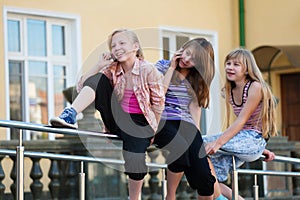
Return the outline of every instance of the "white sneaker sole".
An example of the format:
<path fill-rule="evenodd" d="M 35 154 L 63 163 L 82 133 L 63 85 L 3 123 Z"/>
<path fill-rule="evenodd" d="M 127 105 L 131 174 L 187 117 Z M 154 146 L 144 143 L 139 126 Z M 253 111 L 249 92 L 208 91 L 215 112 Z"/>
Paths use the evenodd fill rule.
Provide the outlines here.
<path fill-rule="evenodd" d="M 50 124 L 54 127 L 63 128 L 67 128 L 78 129 L 78 127 L 77 123 L 73 124 L 70 124 L 66 122 L 60 118 L 58 117 L 54 117 L 56 118 L 51 118 L 50 120 Z"/>

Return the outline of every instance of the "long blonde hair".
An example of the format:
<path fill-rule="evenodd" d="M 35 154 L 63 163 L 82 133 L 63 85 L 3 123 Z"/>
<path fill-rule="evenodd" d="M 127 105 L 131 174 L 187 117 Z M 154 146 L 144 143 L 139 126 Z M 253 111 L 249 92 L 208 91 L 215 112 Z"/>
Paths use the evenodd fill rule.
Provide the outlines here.
<path fill-rule="evenodd" d="M 269 138 L 269 136 L 273 136 L 277 135 L 276 121 L 276 117 L 275 108 L 277 103 L 276 99 L 272 93 L 270 88 L 266 81 L 264 80 L 262 75 L 256 63 L 255 59 L 253 55 L 248 49 L 239 48 L 232 51 L 226 56 L 224 64 L 229 60 L 233 60 L 232 59 L 240 61 L 243 67 L 245 67 L 246 75 L 246 80 L 256 81 L 260 83 L 262 87 L 262 109 L 260 114 L 262 121 L 262 136 L 265 138 Z M 226 104 L 227 110 L 227 127 L 229 126 L 230 116 L 230 106 L 229 99 L 231 91 L 235 86 L 235 83 L 227 79 L 224 87 L 225 91 Z"/>
<path fill-rule="evenodd" d="M 112 50 L 111 45 L 113 36 L 119 33 L 124 33 L 128 36 L 132 43 L 137 43 L 139 47 L 139 48 L 136 53 L 136 57 L 141 60 L 145 59 L 144 58 L 143 52 L 141 46 L 141 45 L 137 36 L 133 31 L 126 29 L 118 29 L 114 31 L 108 36 L 108 46 L 110 51 Z"/>
<path fill-rule="evenodd" d="M 210 86 L 213 79 L 215 73 L 214 56 L 214 52 L 211 43 L 204 38 L 197 38 L 190 40 L 183 44 L 182 49 L 190 48 L 193 49 L 192 57 L 195 63 L 195 67 L 191 68 L 186 78 L 191 86 L 192 91 L 188 91 L 194 98 L 194 100 L 199 103 L 197 104 L 201 107 L 207 108 L 209 104 L 210 98 Z M 176 81 L 178 78 L 181 69 L 178 65 L 176 69 L 179 73 L 174 73 L 171 81 L 176 84 Z"/>

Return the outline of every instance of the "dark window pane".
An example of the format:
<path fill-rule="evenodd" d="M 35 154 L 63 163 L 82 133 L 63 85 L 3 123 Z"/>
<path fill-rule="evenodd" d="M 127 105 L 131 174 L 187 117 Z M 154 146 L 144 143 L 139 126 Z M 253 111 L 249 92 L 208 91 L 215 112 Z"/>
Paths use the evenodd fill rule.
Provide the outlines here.
<path fill-rule="evenodd" d="M 66 67 L 64 66 L 56 65 L 53 67 L 54 79 L 54 103 L 55 115 L 58 116 L 66 105 L 65 96 L 64 98 L 63 91 L 66 87 Z"/>
<path fill-rule="evenodd" d="M 30 108 L 30 122 L 34 123 L 47 124 L 48 124 L 48 93 L 47 89 L 48 87 L 47 82 L 47 78 L 46 74 L 47 70 L 46 68 L 48 63 L 44 62 L 31 61 L 27 64 L 29 64 L 29 79 L 28 92 Z M 42 138 L 46 138 L 47 133 L 43 133 L 41 136 Z"/>
<path fill-rule="evenodd" d="M 24 115 L 23 111 L 24 105 L 23 107 L 24 98 L 23 100 L 24 95 L 22 95 L 23 80 L 22 75 L 22 69 L 23 63 L 18 61 L 9 61 L 9 86 L 10 92 L 9 90 L 10 104 L 10 118 L 11 120 L 22 121 L 24 120 Z M 15 129 L 11 129 L 11 139 L 18 139 L 19 137 L 19 130 Z"/>
<path fill-rule="evenodd" d="M 169 38 L 163 37 L 163 59 L 169 60 L 170 58 L 170 49 Z"/>
<path fill-rule="evenodd" d="M 179 47 L 182 47 L 183 44 L 189 40 L 189 37 L 185 36 L 176 36 L 176 46 L 177 50 L 181 48 Z"/>

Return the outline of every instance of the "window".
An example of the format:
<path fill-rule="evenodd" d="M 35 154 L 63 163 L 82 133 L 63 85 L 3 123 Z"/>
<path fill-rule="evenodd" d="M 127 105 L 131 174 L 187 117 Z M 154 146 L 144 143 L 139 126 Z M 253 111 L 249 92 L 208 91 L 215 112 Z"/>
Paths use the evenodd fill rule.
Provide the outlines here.
<path fill-rule="evenodd" d="M 175 51 L 176 51 L 187 41 L 194 38 L 199 37 L 203 37 L 212 43 L 214 49 L 215 57 L 215 63 L 219 63 L 216 58 L 217 58 L 217 46 L 216 42 L 217 40 L 217 36 L 215 32 L 195 30 L 181 29 L 169 27 L 161 27 L 161 36 L 162 36 L 161 40 L 162 50 L 161 54 L 162 58 L 167 60 L 171 59 Z M 216 133 L 220 131 L 223 124 L 222 124 L 220 119 L 221 117 L 221 112 L 219 107 L 220 103 L 219 93 L 215 92 L 211 92 L 211 100 L 210 105 L 208 109 L 203 109 L 201 115 L 201 120 L 200 124 L 201 130 L 203 134 L 210 133 Z M 219 85 L 220 79 L 219 68 L 217 64 L 216 65 L 216 73 L 213 81 L 211 85 L 211 91 L 216 89 L 220 91 L 220 87 Z M 214 123 L 211 121 L 216 120 Z"/>
<path fill-rule="evenodd" d="M 74 83 L 74 76 L 77 70 L 76 59 L 79 55 L 72 51 L 71 41 L 77 42 L 70 30 L 74 27 L 74 19 L 67 19 L 50 16 L 42 16 L 39 14 L 20 14 L 8 11 L 6 24 L 7 28 L 7 49 L 8 68 L 9 112 L 9 119 L 14 120 L 42 124 L 48 124 L 49 118 L 59 114 L 67 104 L 62 92 L 67 86 L 67 82 Z M 27 131 L 24 139 L 47 139 L 53 137 L 48 135 L 48 133 L 37 133 Z M 16 130 L 11 130 L 8 138 L 15 139 L 19 138 Z"/>

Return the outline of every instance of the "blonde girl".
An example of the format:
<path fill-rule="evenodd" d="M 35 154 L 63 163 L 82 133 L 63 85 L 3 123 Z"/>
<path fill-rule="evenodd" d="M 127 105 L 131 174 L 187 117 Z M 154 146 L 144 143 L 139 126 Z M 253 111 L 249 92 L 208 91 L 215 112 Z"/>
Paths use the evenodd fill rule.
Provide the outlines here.
<path fill-rule="evenodd" d="M 246 49 L 240 48 L 232 51 L 225 57 L 225 66 L 226 82 L 223 90 L 227 106 L 227 122 L 228 128 L 222 133 L 215 135 L 208 135 L 203 138 L 205 143 L 206 152 L 210 155 L 210 159 L 215 170 L 218 181 L 221 182 L 227 180 L 229 170 L 232 169 L 232 156 L 216 153 L 220 149 L 229 152 L 235 156 L 236 165 L 239 166 L 246 162 L 256 161 L 263 153 L 269 153 L 265 148 L 270 136 L 275 136 L 277 133 L 275 117 L 275 111 L 276 101 L 268 85 L 264 80 L 261 73 L 251 52 Z M 231 199 L 231 190 L 221 183 L 222 194 Z M 236 118 L 229 127 L 230 115 L 231 106 Z"/>
<path fill-rule="evenodd" d="M 144 177 L 147 173 L 147 167 L 145 161 L 145 153 L 147 148 L 151 143 L 158 126 L 159 119 L 164 107 L 164 88 L 162 83 L 163 77 L 154 66 L 143 59 L 143 55 L 139 41 L 135 33 L 129 30 L 121 29 L 113 32 L 108 39 L 108 43 L 111 54 L 104 54 L 97 64 L 86 73 L 83 76 L 78 85 L 80 92 L 70 107 L 66 108 L 59 117 L 52 118 L 50 122 L 52 126 L 59 127 L 77 128 L 76 121 L 76 115 L 88 106 L 95 101 L 95 107 L 100 113 L 103 121 L 107 129 L 112 133 L 118 135 L 123 142 L 123 155 L 125 162 L 125 172 L 129 177 L 128 183 L 130 200 L 138 200 L 140 196 Z"/>

